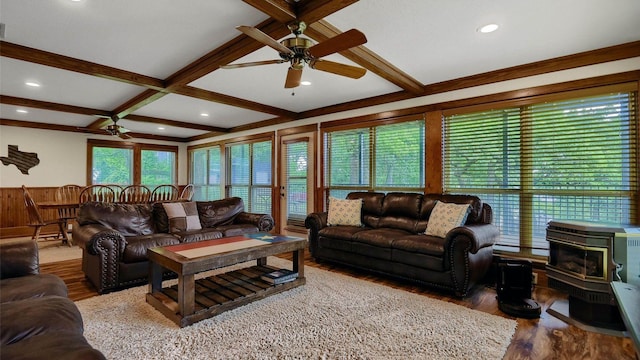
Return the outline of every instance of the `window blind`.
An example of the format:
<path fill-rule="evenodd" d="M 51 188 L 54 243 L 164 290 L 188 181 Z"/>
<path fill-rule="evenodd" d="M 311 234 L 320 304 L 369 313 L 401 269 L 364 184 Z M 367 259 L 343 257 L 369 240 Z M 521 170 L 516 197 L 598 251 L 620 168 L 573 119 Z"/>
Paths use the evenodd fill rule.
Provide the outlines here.
<path fill-rule="evenodd" d="M 424 188 L 425 171 L 424 166 L 425 124 L 423 120 L 413 120 L 352 129 L 329 131 L 325 133 L 325 188 L 330 196 L 344 198 L 350 191 L 413 191 L 422 192 Z"/>
<path fill-rule="evenodd" d="M 501 228 L 501 245 L 543 256 L 549 244 L 545 241 L 546 225 L 551 219 L 569 219 L 601 222 L 632 223 L 636 217 L 638 200 L 636 92 L 620 91 L 589 96 L 520 104 L 516 107 L 446 116 L 444 125 L 443 184 L 446 192 L 476 194 L 492 206 L 494 213 L 494 223 Z"/>

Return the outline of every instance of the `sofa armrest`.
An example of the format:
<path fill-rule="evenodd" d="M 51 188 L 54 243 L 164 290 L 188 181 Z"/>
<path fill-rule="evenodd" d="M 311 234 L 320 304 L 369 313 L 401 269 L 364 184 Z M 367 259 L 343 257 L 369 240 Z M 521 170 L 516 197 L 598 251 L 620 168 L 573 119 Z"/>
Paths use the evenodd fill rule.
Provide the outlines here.
<path fill-rule="evenodd" d="M 244 212 L 240 212 L 234 219 L 233 223 L 238 224 L 251 224 L 256 226 L 260 232 L 266 232 L 271 231 L 274 227 L 275 223 L 273 217 L 269 214 L 264 214 Z"/>
<path fill-rule="evenodd" d="M 123 254 L 126 243 L 124 236 L 119 232 L 101 224 L 89 224 L 87 225 L 77 226 L 73 228 L 73 240 L 79 247 L 84 249 L 89 253 L 93 255 L 108 253 L 115 257 L 115 262 Z"/>
<path fill-rule="evenodd" d="M 316 251 L 317 253 L 318 243 L 319 231 L 323 228 L 327 227 L 328 212 L 316 212 L 308 215 L 305 220 L 305 227 L 309 229 L 308 236 L 308 244 L 311 255 L 315 257 Z"/>
<path fill-rule="evenodd" d="M 27 275 L 34 275 L 39 273 L 39 267 L 38 246 L 36 240 L 21 240 L 19 241 L 14 241 L 0 242 L 0 279 L 24 276 Z"/>
<path fill-rule="evenodd" d="M 493 245 L 499 237 L 499 231 L 497 227 L 491 224 L 472 224 L 454 228 L 446 235 L 447 242 L 451 242 L 455 238 L 465 238 L 469 243 L 469 247 L 468 245 L 469 252 L 475 254 L 481 249 Z"/>

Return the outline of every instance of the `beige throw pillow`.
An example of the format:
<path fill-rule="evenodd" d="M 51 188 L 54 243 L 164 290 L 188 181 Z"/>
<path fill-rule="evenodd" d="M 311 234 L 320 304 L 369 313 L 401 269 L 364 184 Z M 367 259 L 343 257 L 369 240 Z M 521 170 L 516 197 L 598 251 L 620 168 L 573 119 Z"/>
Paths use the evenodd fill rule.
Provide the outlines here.
<path fill-rule="evenodd" d="M 346 200 L 330 197 L 329 202 L 328 217 L 327 222 L 329 226 L 339 225 L 362 226 L 361 219 L 361 213 L 362 201 L 361 199 L 353 200 Z"/>
<path fill-rule="evenodd" d="M 470 206 L 467 204 L 461 205 L 463 204 L 446 203 L 438 201 L 434 207 L 429 218 L 425 234 L 445 238 L 449 231 L 454 228 L 462 225 L 465 223 L 470 211 Z"/>
<path fill-rule="evenodd" d="M 200 222 L 198 214 L 197 207 L 195 202 L 177 202 L 173 203 L 163 203 L 162 205 L 166 211 L 169 222 L 169 232 L 176 232 L 190 230 L 197 230 L 202 228 Z"/>

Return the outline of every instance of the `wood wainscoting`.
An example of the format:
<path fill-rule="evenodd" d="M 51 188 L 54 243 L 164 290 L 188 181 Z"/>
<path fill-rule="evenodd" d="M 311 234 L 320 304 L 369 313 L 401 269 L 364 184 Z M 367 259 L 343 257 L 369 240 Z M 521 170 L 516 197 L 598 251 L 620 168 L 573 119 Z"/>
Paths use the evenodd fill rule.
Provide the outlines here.
<path fill-rule="evenodd" d="M 0 238 L 31 236 L 33 233 L 33 228 L 28 226 L 29 222 L 27 211 L 25 207 L 23 192 L 21 187 L 2 187 L 0 191 Z M 52 201 L 54 200 L 57 187 L 28 187 L 29 191 L 36 202 L 45 201 Z M 41 210 L 43 218 L 54 218 L 58 215 L 55 209 Z M 58 231 L 56 224 L 42 228 L 42 234 L 56 234 Z"/>

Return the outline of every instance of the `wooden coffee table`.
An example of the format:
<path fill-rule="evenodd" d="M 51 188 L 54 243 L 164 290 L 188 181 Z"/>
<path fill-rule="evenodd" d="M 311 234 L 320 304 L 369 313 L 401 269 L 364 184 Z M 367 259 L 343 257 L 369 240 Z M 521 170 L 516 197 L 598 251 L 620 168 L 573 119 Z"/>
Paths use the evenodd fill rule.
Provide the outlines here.
<path fill-rule="evenodd" d="M 283 291 L 305 284 L 304 269 L 304 250 L 307 239 L 264 233 L 257 233 L 206 241 L 151 248 L 147 252 L 150 266 L 149 275 L 149 291 L 146 296 L 146 301 L 181 327 L 187 326 L 218 314 Z M 267 257 L 287 252 L 293 253 L 293 271 L 298 273 L 297 279 L 281 284 L 273 285 L 259 278 L 264 274 L 279 269 L 267 264 Z M 196 280 L 194 274 L 224 267 L 256 259 L 256 265 Z M 178 285 L 162 288 L 162 275 L 166 268 L 178 274 Z"/>

